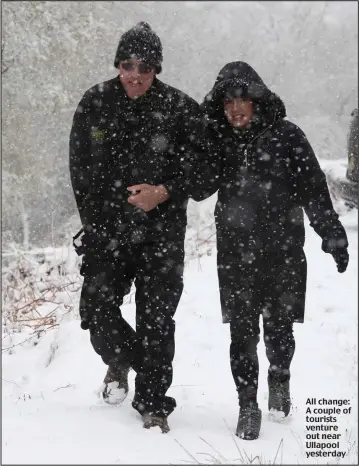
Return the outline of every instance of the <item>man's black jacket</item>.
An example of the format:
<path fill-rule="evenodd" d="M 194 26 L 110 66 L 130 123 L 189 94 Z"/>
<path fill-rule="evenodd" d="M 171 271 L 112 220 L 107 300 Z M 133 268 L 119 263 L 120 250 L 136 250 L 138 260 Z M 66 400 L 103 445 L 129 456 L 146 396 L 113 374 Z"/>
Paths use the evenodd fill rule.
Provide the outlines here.
<path fill-rule="evenodd" d="M 104 83 L 94 86 L 85 93 L 75 113 L 70 138 L 70 167 L 71 179 L 81 220 L 87 234 L 105 247 L 117 243 L 139 242 L 158 238 L 180 240 L 184 239 L 187 220 L 186 211 L 189 195 L 189 173 L 193 162 L 202 149 L 198 142 L 198 129 L 200 122 L 198 104 L 188 96 L 155 78 L 153 85 L 145 95 L 135 100 L 128 99 L 118 76 Z M 169 192 L 169 200 L 147 213 L 129 204 L 127 200 L 130 194 L 127 190 L 128 186 L 142 183 L 156 185 L 163 184 Z"/>

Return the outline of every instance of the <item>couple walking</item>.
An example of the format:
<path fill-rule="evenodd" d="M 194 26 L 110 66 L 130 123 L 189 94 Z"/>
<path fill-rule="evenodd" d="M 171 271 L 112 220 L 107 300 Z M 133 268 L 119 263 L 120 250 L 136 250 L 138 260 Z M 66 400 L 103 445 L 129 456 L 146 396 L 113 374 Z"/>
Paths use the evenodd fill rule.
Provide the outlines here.
<path fill-rule="evenodd" d="M 243 439 L 256 439 L 260 434 L 261 410 L 257 404 L 259 319 L 262 314 L 266 353 L 269 361 L 268 378 L 268 408 L 287 416 L 290 411 L 290 365 L 295 349 L 292 323 L 304 321 L 307 268 L 303 247 L 305 238 L 303 210 L 322 241 L 322 250 L 332 255 L 340 273 L 345 271 L 349 261 L 347 236 L 332 205 L 325 176 L 305 135 L 300 128 L 286 119 L 285 105 L 248 64 L 239 61 L 227 64 L 220 72 L 211 91 L 200 106 L 188 95 L 158 80 L 163 60 L 161 40 L 148 24 L 141 22 L 122 35 L 113 63 L 119 75 L 86 91 L 74 115 L 70 139 L 70 169 L 72 184 L 83 228 L 80 252 L 83 256 L 81 272 L 84 278 L 80 304 L 81 327 L 89 332 L 93 347 L 108 367 L 103 386 L 103 399 L 109 403 L 121 403 L 128 391 L 128 373 L 131 368 L 136 372 L 133 406 L 142 416 L 144 427 L 160 426 L 163 432 L 169 431 L 168 418 L 177 405 L 175 399 L 166 395 L 172 381 L 175 346 L 175 314 L 183 289 L 184 243 L 187 220 L 186 213 L 188 199 L 200 201 L 218 192 L 215 219 L 217 231 L 217 265 L 223 321 L 230 324 L 230 363 L 240 407 L 236 434 Z M 133 283 L 136 288 L 136 330 L 132 328 L 122 316 L 120 308 Z"/>

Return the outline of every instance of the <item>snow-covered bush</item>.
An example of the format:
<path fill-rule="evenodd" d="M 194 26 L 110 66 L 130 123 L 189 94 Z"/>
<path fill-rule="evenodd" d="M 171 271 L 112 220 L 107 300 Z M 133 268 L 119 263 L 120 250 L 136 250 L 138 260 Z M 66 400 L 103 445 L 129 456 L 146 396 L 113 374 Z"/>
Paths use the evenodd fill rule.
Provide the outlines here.
<path fill-rule="evenodd" d="M 5 264 L 2 273 L 2 314 L 3 336 L 21 332 L 26 329 L 30 335 L 35 335 L 58 325 L 62 317 L 77 310 L 72 302 L 71 295 L 79 290 L 81 283 L 79 272 L 79 259 L 69 246 L 57 249 L 47 248 L 42 250 L 38 249 L 25 252 L 13 247 L 11 251 L 5 252 L 3 260 Z"/>

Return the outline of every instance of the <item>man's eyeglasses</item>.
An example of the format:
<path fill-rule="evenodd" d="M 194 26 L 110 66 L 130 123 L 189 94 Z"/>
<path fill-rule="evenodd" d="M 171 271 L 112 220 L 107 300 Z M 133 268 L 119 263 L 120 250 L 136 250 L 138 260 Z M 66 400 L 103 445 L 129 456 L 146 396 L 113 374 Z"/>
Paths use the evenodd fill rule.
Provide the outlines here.
<path fill-rule="evenodd" d="M 128 71 L 132 71 L 136 68 L 138 69 L 139 73 L 144 74 L 150 73 L 153 69 L 153 66 L 149 64 L 141 62 L 142 63 L 125 62 L 121 62 L 121 65 L 124 70 Z"/>

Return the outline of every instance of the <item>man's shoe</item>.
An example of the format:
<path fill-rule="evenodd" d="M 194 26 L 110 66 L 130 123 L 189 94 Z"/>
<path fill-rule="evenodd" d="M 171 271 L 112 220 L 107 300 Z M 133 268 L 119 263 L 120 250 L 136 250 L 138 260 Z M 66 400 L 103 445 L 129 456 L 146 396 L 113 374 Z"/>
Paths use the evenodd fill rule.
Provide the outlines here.
<path fill-rule="evenodd" d="M 143 419 L 143 427 L 147 429 L 151 428 L 152 427 L 160 427 L 162 433 L 168 433 L 170 430 L 167 419 L 167 417 L 149 414 L 150 413 L 144 413 L 142 417 Z"/>
<path fill-rule="evenodd" d="M 122 403 L 126 397 L 128 393 L 129 389 L 128 383 L 128 379 L 129 367 L 118 367 L 109 365 L 108 370 L 104 379 L 104 386 L 102 392 L 103 400 L 107 403 L 113 405 L 118 405 Z"/>

